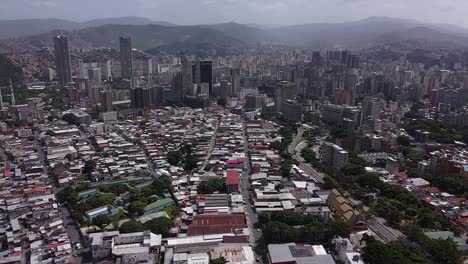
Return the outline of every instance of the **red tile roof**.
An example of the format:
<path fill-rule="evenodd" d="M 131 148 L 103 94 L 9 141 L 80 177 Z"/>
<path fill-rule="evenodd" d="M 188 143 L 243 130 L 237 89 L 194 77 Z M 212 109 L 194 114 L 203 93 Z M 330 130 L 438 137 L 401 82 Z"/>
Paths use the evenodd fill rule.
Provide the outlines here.
<path fill-rule="evenodd" d="M 247 236 L 223 236 L 223 243 L 248 243 L 249 241 Z"/>
<path fill-rule="evenodd" d="M 235 170 L 229 170 L 227 171 L 226 184 L 229 185 L 239 185 L 240 181 L 239 172 Z"/>
<path fill-rule="evenodd" d="M 246 228 L 247 226 L 245 222 L 245 215 L 239 214 L 234 215 L 230 214 L 224 215 L 196 215 L 193 219 L 192 224 L 188 228 L 187 235 L 189 236 L 208 235 L 215 234 L 232 233 L 235 229 Z"/>

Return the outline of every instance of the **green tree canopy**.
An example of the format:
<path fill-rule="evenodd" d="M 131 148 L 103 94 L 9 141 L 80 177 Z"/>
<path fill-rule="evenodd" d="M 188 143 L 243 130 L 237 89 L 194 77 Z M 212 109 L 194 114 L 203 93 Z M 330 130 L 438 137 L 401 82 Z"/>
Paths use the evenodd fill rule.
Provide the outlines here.
<path fill-rule="evenodd" d="M 164 217 L 160 217 L 160 218 L 153 219 L 145 223 L 144 226 L 145 230 L 149 230 L 153 233 L 156 234 L 160 234 L 164 237 L 168 237 L 170 229 L 172 228 L 174 224 L 172 220 L 168 218 Z"/>
<path fill-rule="evenodd" d="M 144 225 L 139 222 L 135 220 L 131 220 L 124 223 L 120 226 L 119 231 L 122 233 L 129 233 L 140 232 L 144 231 Z"/>

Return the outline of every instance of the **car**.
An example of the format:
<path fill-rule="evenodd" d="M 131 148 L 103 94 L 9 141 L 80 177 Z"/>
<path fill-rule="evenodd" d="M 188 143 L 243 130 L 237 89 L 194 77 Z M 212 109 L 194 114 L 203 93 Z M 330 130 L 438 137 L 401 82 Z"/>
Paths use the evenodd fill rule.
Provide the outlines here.
<path fill-rule="evenodd" d="M 256 262 L 259 262 L 260 260 L 261 259 L 257 257 L 256 260 Z"/>
<path fill-rule="evenodd" d="M 259 228 L 256 230 L 259 232 L 261 232 L 261 229 Z"/>
<path fill-rule="evenodd" d="M 81 244 L 80 243 L 76 243 L 75 246 L 76 249 L 79 250 L 81 249 Z"/>

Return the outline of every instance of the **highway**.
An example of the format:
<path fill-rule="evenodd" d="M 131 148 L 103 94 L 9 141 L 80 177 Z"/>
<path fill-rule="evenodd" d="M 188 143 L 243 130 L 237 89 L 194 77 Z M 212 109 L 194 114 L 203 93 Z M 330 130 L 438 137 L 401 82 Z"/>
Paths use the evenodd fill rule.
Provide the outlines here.
<path fill-rule="evenodd" d="M 371 218 L 367 219 L 368 228 L 370 229 L 380 237 L 385 242 L 389 242 L 398 240 L 399 238 L 389 231 L 387 227 L 383 224 L 378 221 L 374 218 Z"/>
<path fill-rule="evenodd" d="M 304 132 L 303 128 L 298 128 L 298 132 L 293 139 L 292 143 L 288 146 L 288 152 L 292 155 L 293 159 L 299 162 L 299 168 L 300 168 L 307 174 L 311 176 L 319 183 L 323 183 L 324 181 L 323 179 L 325 175 L 324 174 L 319 172 L 310 164 L 305 162 L 301 155 L 301 151 L 305 146 L 306 148 L 307 144 L 303 142 L 300 142 L 301 139 Z"/>

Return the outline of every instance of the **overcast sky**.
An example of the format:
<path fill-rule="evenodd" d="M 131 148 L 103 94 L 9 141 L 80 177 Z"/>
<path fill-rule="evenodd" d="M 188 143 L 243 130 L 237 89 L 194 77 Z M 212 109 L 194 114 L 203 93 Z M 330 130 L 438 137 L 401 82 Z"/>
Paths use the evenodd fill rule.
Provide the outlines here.
<path fill-rule="evenodd" d="M 192 24 L 215 23 L 232 21 L 242 23 L 281 24 L 298 24 L 318 22 L 338 22 L 351 21 L 372 16 L 384 16 L 413 19 L 433 23 L 447 23 L 456 24 L 468 27 L 468 0 L 0 0 L 0 19 L 37 18 L 59 18 L 80 21 L 98 18 L 125 16 L 139 16 L 181 24 Z"/>

